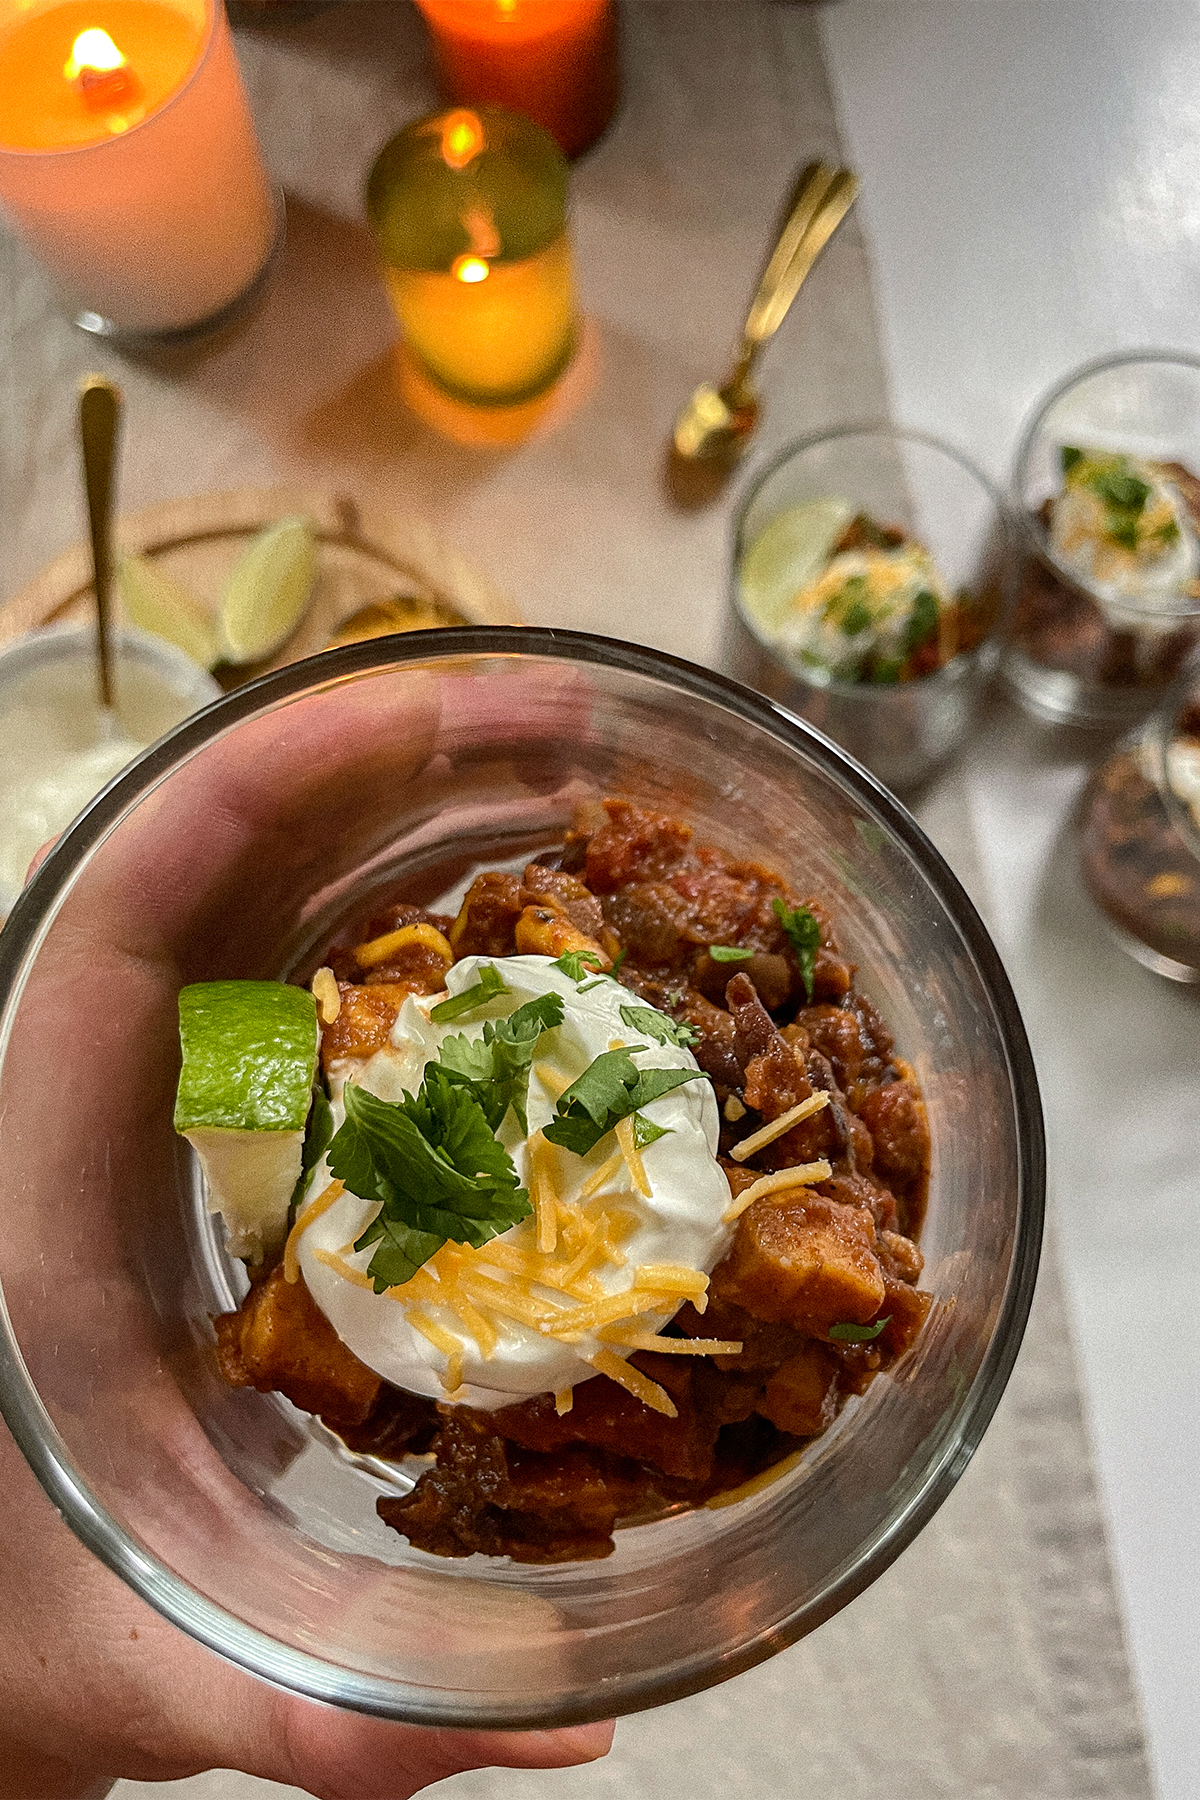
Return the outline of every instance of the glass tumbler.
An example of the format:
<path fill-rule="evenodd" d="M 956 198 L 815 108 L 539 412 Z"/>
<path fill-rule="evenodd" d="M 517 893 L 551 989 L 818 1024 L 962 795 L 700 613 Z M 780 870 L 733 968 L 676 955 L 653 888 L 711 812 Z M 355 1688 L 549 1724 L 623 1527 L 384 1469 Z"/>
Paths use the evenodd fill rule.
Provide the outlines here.
<path fill-rule="evenodd" d="M 918 787 L 946 762 L 970 728 L 1000 653 L 999 631 L 1006 609 L 1010 564 L 1008 535 L 1002 502 L 986 476 L 953 447 L 923 433 L 867 423 L 804 438 L 781 452 L 751 483 L 741 500 L 732 541 L 730 663 L 733 674 L 805 717 L 836 740 L 889 786 L 901 792 Z M 785 652 L 753 602 L 746 579 L 747 560 L 762 533 L 785 513 L 805 503 L 832 503 L 901 529 L 928 549 L 949 593 L 960 596 L 970 635 L 961 651 L 935 672 L 891 685 L 837 679 Z"/>
<path fill-rule="evenodd" d="M 147 753 L 82 815 L 42 866 L 0 934 L 0 1108 L 5 1120 L 0 1247 L 0 1398 L 5 1418 L 55 1504 L 82 1540 L 167 1618 L 255 1674 L 302 1694 L 399 1719 L 456 1726 L 546 1726 L 625 1712 L 687 1694 L 751 1666 L 828 1617 L 884 1570 L 944 1499 L 977 1444 L 1013 1366 L 1033 1290 L 1042 1220 L 1043 1150 L 1036 1083 L 1024 1032 L 999 958 L 959 884 L 904 809 L 824 738 L 738 685 L 655 652 L 578 634 L 497 628 L 436 631 L 346 647 L 274 673 L 217 702 Z M 379 1485 L 279 1396 L 226 1386 L 215 1365 L 212 1315 L 233 1305 L 242 1276 L 211 1229 L 190 1151 L 172 1132 L 179 985 L 199 979 L 284 977 L 382 889 L 435 905 L 479 866 L 494 867 L 560 841 L 578 803 L 608 791 L 687 817 L 700 837 L 773 865 L 829 903 L 844 945 L 923 1085 L 935 1148 L 923 1277 L 936 1302 L 917 1347 L 891 1378 L 877 1380 L 777 1481 L 741 1501 L 620 1528 L 607 1560 L 533 1567 L 476 1556 L 456 1563 L 414 1551 L 375 1514 Z"/>
<path fill-rule="evenodd" d="M 1004 661 L 1004 680 L 1027 710 L 1044 719 L 1112 729 L 1129 727 L 1156 708 L 1200 634 L 1200 445 L 1200 357 L 1171 352 L 1138 351 L 1096 360 L 1069 374 L 1038 404 L 1023 434 L 1014 463 L 1011 494 L 1024 559 Z M 1053 541 L 1050 510 L 1063 485 L 1063 452 L 1079 449 L 1131 456 L 1161 467 L 1175 482 L 1197 544 L 1192 575 L 1137 597 L 1120 597 L 1064 560 Z"/>
<path fill-rule="evenodd" d="M 1084 880 L 1116 941 L 1146 967 L 1178 982 L 1200 983 L 1200 653 L 1191 656 L 1156 714 L 1115 749 L 1090 780 L 1080 808 L 1080 855 Z"/>
<path fill-rule="evenodd" d="M 549 388 L 570 362 L 576 342 L 576 308 L 566 220 L 568 168 L 553 138 L 530 120 L 496 107 L 450 110 L 408 126 L 383 148 L 368 177 L 367 208 L 378 242 L 386 285 L 409 352 L 432 380 L 457 399 L 484 405 L 512 405 L 532 398 Z"/>

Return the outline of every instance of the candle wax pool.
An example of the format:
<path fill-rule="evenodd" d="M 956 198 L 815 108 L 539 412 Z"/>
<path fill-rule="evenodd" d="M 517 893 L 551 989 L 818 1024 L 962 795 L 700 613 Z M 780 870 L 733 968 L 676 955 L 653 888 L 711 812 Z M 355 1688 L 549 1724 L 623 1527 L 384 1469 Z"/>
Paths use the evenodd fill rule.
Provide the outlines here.
<path fill-rule="evenodd" d="M 66 0 L 61 4 L 24 18 L 0 31 L 0 142 L 8 148 L 42 150 L 83 146 L 120 133 L 162 105 L 183 82 L 200 55 L 200 25 L 184 13 L 154 0 Z M 105 32 L 124 59 L 134 88 L 128 103 L 115 97 L 110 107 L 86 96 L 79 79 L 69 79 L 65 70 L 77 38 L 87 30 Z"/>

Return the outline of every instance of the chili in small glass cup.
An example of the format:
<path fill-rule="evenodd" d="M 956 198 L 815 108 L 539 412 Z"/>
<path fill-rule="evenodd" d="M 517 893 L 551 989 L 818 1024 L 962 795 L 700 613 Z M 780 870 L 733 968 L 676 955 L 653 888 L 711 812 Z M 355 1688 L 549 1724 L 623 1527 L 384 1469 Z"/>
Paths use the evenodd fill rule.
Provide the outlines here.
<path fill-rule="evenodd" d="M 1051 722 L 1127 730 L 1155 709 L 1200 634 L 1200 357 L 1174 352 L 1136 351 L 1100 359 L 1073 371 L 1040 402 L 1026 427 L 1015 458 L 1011 499 L 1024 556 L 1004 661 L 1005 682 L 1029 712 Z M 1107 530 L 1097 537 L 1056 509 L 1083 496 Z M 1156 537 L 1149 509 L 1163 510 Z"/>
<path fill-rule="evenodd" d="M 1148 969 L 1180 983 L 1200 983 L 1200 652 L 1194 652 L 1160 710 L 1142 729 L 1126 738 L 1094 774 L 1084 794 L 1080 817 L 1080 850 L 1083 879 L 1116 941 Z"/>

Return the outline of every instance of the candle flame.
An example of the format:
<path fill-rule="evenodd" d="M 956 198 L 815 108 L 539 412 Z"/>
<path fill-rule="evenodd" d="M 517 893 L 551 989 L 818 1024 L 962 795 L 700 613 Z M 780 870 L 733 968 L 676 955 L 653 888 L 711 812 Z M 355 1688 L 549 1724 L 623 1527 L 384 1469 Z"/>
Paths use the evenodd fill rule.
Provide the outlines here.
<path fill-rule="evenodd" d="M 468 255 L 460 255 L 451 266 L 451 273 L 459 280 L 469 285 L 484 281 L 490 273 L 489 264 L 480 257 Z"/>
<path fill-rule="evenodd" d="M 91 28 L 78 35 L 63 69 L 64 76 L 69 81 L 76 81 L 85 69 L 103 73 L 113 72 L 125 67 L 126 59 L 106 32 L 99 28 Z"/>
<path fill-rule="evenodd" d="M 476 114 L 468 110 L 457 110 L 446 115 L 442 128 L 441 151 L 443 159 L 450 168 L 457 171 L 464 169 L 480 152 L 484 146 L 483 124 Z"/>

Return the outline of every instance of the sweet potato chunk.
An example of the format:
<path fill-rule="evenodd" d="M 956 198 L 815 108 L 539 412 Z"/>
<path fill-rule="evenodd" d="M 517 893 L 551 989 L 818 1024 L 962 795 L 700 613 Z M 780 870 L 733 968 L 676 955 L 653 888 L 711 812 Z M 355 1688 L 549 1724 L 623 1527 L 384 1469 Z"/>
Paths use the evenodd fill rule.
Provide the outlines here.
<path fill-rule="evenodd" d="M 515 945 L 515 927 L 523 907 L 520 882 L 516 876 L 502 871 L 488 871 L 477 876 L 466 893 L 462 906 L 449 932 L 449 940 L 458 958 L 473 954 L 493 956 L 505 956 L 513 953 Z"/>
<path fill-rule="evenodd" d="M 837 1411 L 838 1397 L 837 1390 L 838 1366 L 835 1358 L 818 1343 L 809 1343 L 801 1351 L 784 1362 L 769 1378 L 758 1411 L 779 1429 L 795 1436 L 805 1437 L 817 1435 L 827 1427 Z"/>
<path fill-rule="evenodd" d="M 884 1277 L 874 1250 L 875 1232 L 871 1214 L 859 1206 L 844 1206 L 797 1187 L 756 1201 L 741 1218 L 731 1251 L 712 1276 L 713 1296 L 736 1303 L 760 1318 L 785 1322 L 820 1335 L 836 1322 L 866 1323 L 877 1313 L 885 1293 Z"/>
<path fill-rule="evenodd" d="M 342 1005 L 337 1018 L 332 1024 L 322 1026 L 321 1055 L 323 1069 L 328 1071 L 333 1063 L 344 1057 L 368 1057 L 388 1043 L 391 1030 L 403 1001 L 412 989 L 404 983 L 376 982 L 368 986 L 338 982 Z"/>
<path fill-rule="evenodd" d="M 218 1359 L 223 1375 L 232 1385 L 281 1392 L 302 1410 L 322 1415 L 332 1427 L 361 1425 L 380 1395 L 381 1379 L 348 1350 L 312 1299 L 302 1279 L 293 1284 L 285 1281 L 281 1264 L 254 1287 L 237 1313 L 221 1315 L 215 1322 L 218 1340 Z"/>

